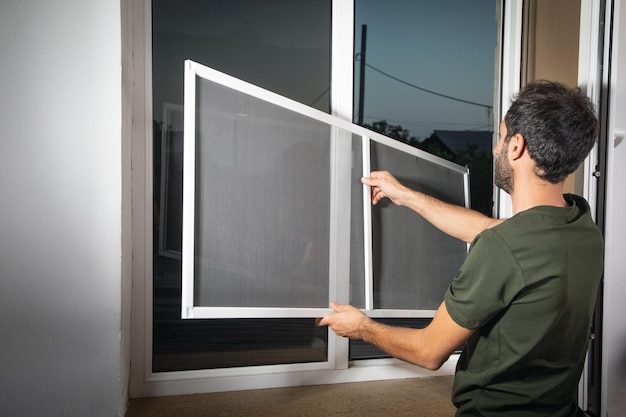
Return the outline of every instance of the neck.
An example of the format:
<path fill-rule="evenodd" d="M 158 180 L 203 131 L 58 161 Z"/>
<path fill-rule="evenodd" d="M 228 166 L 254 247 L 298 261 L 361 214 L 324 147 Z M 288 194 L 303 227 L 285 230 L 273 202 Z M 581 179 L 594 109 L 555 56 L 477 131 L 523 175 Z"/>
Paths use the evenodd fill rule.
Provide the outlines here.
<path fill-rule="evenodd" d="M 513 214 L 516 214 L 534 207 L 543 206 L 565 207 L 568 205 L 563 196 L 563 182 L 553 184 L 546 181 L 540 180 L 535 177 L 527 185 L 515 183 L 515 188 L 511 194 Z"/>

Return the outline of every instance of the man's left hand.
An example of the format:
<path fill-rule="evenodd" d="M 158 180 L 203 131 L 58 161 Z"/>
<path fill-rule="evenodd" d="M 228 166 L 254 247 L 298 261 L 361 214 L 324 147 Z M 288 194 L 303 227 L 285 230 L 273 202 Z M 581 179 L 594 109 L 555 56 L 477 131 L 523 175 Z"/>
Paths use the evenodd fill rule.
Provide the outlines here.
<path fill-rule="evenodd" d="M 350 305 L 340 304 L 333 302 L 329 306 L 335 311 L 322 318 L 317 320 L 317 326 L 329 326 L 337 335 L 354 339 L 362 339 L 362 331 L 364 327 L 370 320 L 369 318 L 358 309 Z"/>

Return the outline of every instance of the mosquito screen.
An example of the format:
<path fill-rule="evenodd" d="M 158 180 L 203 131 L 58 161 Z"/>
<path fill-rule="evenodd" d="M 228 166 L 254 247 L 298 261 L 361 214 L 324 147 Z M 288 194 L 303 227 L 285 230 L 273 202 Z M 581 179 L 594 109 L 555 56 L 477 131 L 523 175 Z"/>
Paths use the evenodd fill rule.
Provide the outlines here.
<path fill-rule="evenodd" d="M 463 262 L 466 254 L 466 244 L 441 232 L 421 217 L 406 208 L 396 206 L 385 200 L 372 208 L 373 276 L 374 280 L 373 297 L 373 307 L 380 309 L 403 309 L 436 310 L 442 301 L 445 290 Z M 371 156 L 371 170 L 384 169 L 392 170 L 394 175 L 404 184 L 413 189 L 421 191 L 453 204 L 464 206 L 464 179 L 462 174 L 457 171 L 410 154 L 405 153 L 377 143 L 372 143 Z"/>
<path fill-rule="evenodd" d="M 349 302 L 379 317 L 432 317 L 447 286 L 465 257 L 467 245 L 440 232 L 419 216 L 386 200 L 372 208 L 367 188 L 361 184 L 360 177 L 376 169 L 390 169 L 404 184 L 454 204 L 466 205 L 467 169 L 394 140 L 189 61 L 185 111 L 184 183 L 183 316 L 200 318 L 319 317 L 327 312 L 329 301 Z"/>
<path fill-rule="evenodd" d="M 329 266 L 330 126 L 198 77 L 197 84 L 195 250 L 195 304 L 200 306 L 299 307 L 327 307 L 329 289 L 328 274 Z"/>

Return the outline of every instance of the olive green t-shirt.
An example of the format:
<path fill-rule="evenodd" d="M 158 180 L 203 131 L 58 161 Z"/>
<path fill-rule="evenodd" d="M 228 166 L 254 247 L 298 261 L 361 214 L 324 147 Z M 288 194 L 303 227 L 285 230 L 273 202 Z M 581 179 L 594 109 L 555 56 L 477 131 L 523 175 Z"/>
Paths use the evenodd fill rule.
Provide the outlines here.
<path fill-rule="evenodd" d="M 478 235 L 472 243 L 466 260 L 445 294 L 445 305 L 453 320 L 462 327 L 477 330 L 468 341 L 458 362 L 453 392 L 453 401 L 458 409 L 457 416 L 548 416 L 553 417 L 582 415 L 576 404 L 576 392 L 584 361 L 598 286 L 603 268 L 603 245 L 600 231 L 591 218 L 588 203 L 578 196 L 565 195 L 570 207 L 539 206 L 519 213 L 501 224 Z"/>

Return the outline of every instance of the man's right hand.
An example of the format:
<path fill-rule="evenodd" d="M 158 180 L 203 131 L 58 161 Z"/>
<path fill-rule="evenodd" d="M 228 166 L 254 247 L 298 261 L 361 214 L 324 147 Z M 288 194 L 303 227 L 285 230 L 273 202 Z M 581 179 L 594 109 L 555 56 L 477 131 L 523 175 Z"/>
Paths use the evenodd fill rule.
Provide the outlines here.
<path fill-rule="evenodd" d="M 370 177 L 362 177 L 361 181 L 362 183 L 371 187 L 371 198 L 372 204 L 376 204 L 385 197 L 389 198 L 393 203 L 400 206 L 405 205 L 407 195 L 411 191 L 399 182 L 394 176 L 387 171 L 374 171 L 370 173 Z"/>

